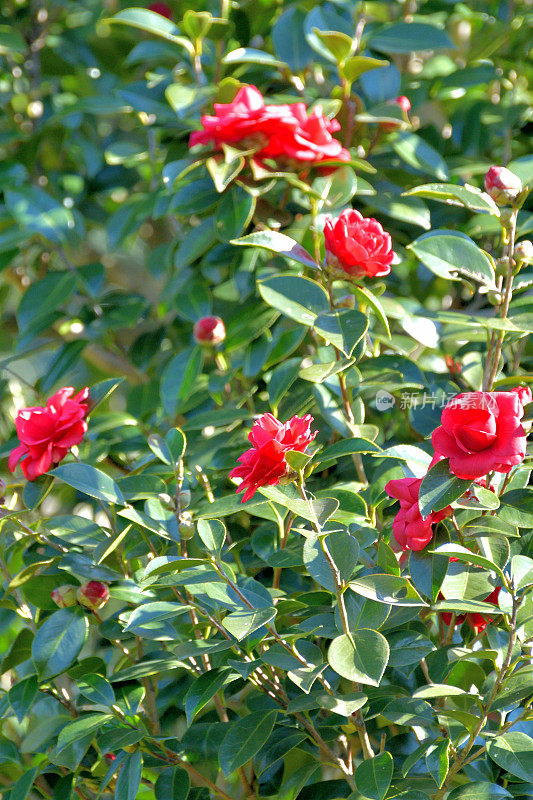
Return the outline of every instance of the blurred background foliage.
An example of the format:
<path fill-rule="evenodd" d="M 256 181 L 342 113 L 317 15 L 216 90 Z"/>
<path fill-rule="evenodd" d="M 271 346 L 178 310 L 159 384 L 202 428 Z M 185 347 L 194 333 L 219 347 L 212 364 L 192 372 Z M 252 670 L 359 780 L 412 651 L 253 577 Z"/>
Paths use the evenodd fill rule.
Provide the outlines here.
<path fill-rule="evenodd" d="M 432 228 L 460 231 L 488 251 L 498 250 L 501 230 L 493 215 L 404 193 L 424 183 L 480 184 L 490 164 L 508 164 L 526 183 L 532 181 L 533 9 L 530 2 L 428 0 L 424 2 L 275 2 L 260 0 L 186 3 L 168 0 L 173 22 L 128 13 L 128 3 L 92 0 L 2 1 L 0 33 L 0 251 L 2 323 L 0 330 L 0 455 L 5 458 L 14 445 L 13 414 L 21 406 L 39 404 L 59 387 L 101 384 L 100 396 L 117 386 L 92 419 L 79 457 L 113 474 L 128 500 L 175 538 L 174 521 L 158 495 L 175 489 L 175 476 L 149 450 L 146 437 L 178 425 L 186 432 L 191 455 L 185 478 L 197 515 L 206 514 L 206 490 L 225 500 L 211 514 L 232 513 L 233 559 L 258 580 L 272 581 L 272 520 L 264 502 L 252 513 L 240 512 L 226 474 L 242 451 L 252 414 L 272 410 L 282 419 L 311 411 L 318 420 L 321 444 L 360 433 L 382 446 L 421 442 L 439 422 L 440 407 L 375 410 L 376 391 L 411 391 L 434 395 L 479 388 L 487 332 L 477 321 L 494 313 L 487 292 L 474 295 L 469 263 L 458 280 L 426 268 L 406 246 Z M 372 283 L 392 327 L 390 342 L 378 313 L 371 320 L 376 353 L 348 374 L 356 425 L 349 427 L 339 412 L 336 381 L 311 379 L 301 370 L 328 359 L 327 346 L 316 346 L 303 327 L 262 301 L 255 280 L 299 268 L 263 250 L 232 246 L 229 241 L 259 227 L 283 231 L 314 253 L 324 218 L 350 204 L 380 221 L 392 235 L 398 258 L 386 283 Z M 353 160 L 333 173 L 234 180 L 241 166 L 238 158 L 221 165 L 190 154 L 187 140 L 214 102 L 229 102 L 240 84 L 256 84 L 270 101 L 317 103 L 341 121 L 343 141 Z M 125 578 L 113 553 L 98 566 L 104 547 L 94 526 L 74 531 L 71 517 L 51 528 L 72 550 L 61 571 L 53 566 L 24 584 L 24 598 L 41 619 L 54 608 L 48 593 L 69 575 L 113 581 Z M 404 473 L 397 459 L 368 460 L 370 483 L 359 495 L 352 463 L 347 458 L 333 469 L 344 520 L 364 521 L 369 507 L 381 503 L 385 482 Z M 506 352 L 512 375 L 533 373 L 531 342 L 524 334 L 531 330 L 531 266 L 521 271 L 512 313 L 522 321 Z M 158 710 L 165 730 L 183 733 L 183 699 L 191 680 L 181 669 L 160 685 Z M 40 506 L 45 520 L 70 508 L 103 524 L 99 504 L 63 485 Z M 195 320 L 213 312 L 224 320 L 228 338 L 218 351 L 202 351 L 191 336 Z M 2 652 L 29 651 L 20 620 L 6 601 L 0 612 Z M 121 553 L 136 567 L 158 541 L 152 532 L 133 530 L 121 540 Z M 45 557 L 36 543 L 16 547 L 8 537 L 10 567 L 14 573 Z M 321 608 L 324 592 L 311 593 L 311 579 L 288 565 L 285 591 L 307 591 L 305 602 Z M 94 796 L 106 770 L 100 760 L 92 774 L 83 754 L 64 763 L 64 769 L 80 771 Z M 197 726 L 189 735 L 188 752 L 208 762 L 219 745 Z M 5 475 L 10 492 L 19 491 L 27 509 L 37 508 L 45 481 L 24 489 L 20 479 Z M 115 618 L 104 623 L 98 654 L 110 662 L 111 641 L 123 635 Z M 117 604 L 139 602 L 137 588 L 124 579 L 111 594 Z M 533 206 L 529 198 L 518 216 L 518 239 L 533 233 Z M 5 783 L 20 777 L 21 767 L 2 739 Z M 341 789 L 326 780 L 297 796 L 330 799 Z M 427 772 L 413 791 L 400 779 L 397 797 L 427 798 Z M 281 778 L 265 755 L 264 794 L 278 791 Z M 346 37 L 361 35 L 360 54 L 376 63 L 346 56 Z M 486 757 L 471 779 L 492 781 L 497 770 Z M 414 747 L 403 729 L 396 737 L 396 753 L 403 759 Z M 130 712 L 139 699 L 128 682 L 119 702 Z M 390 101 L 405 94 L 412 106 L 408 121 Z M 23 752 L 44 750 L 50 740 L 35 734 Z M 67 797 L 71 784 L 58 778 L 52 797 Z M 521 553 L 532 555 L 530 534 L 521 539 Z M 410 689 L 412 661 L 405 675 L 394 677 Z M 216 716 L 206 721 L 217 738 Z M 396 608 L 398 625 L 410 616 Z M 170 798 L 162 781 L 157 798 Z M 373 710 L 378 717 L 380 698 L 376 689 Z M 22 785 L 10 800 L 25 798 Z M 53 713 L 44 704 L 36 713 Z"/>

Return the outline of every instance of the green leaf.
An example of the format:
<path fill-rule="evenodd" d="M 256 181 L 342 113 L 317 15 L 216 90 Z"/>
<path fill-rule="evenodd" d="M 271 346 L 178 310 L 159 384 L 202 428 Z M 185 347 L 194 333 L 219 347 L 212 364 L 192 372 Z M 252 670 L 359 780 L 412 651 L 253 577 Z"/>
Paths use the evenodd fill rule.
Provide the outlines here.
<path fill-rule="evenodd" d="M 405 162 L 415 169 L 425 173 L 433 175 L 440 180 L 447 180 L 449 176 L 447 165 L 441 155 L 422 138 L 414 133 L 406 131 L 401 131 L 397 135 L 392 144 L 394 150 Z"/>
<path fill-rule="evenodd" d="M 288 64 L 295 73 L 302 71 L 315 57 L 315 53 L 308 43 L 304 35 L 304 26 L 306 13 L 298 7 L 292 6 L 285 11 L 276 21 L 271 30 L 271 37 L 275 53 L 278 58 Z"/>
<path fill-rule="evenodd" d="M 120 769 L 116 783 L 115 790 L 115 796 L 123 800 L 135 800 L 140 785 L 142 773 L 142 756 L 140 751 L 137 751 L 127 757 Z"/>
<path fill-rule="evenodd" d="M 486 569 L 497 573 L 504 582 L 505 578 L 503 571 L 498 564 L 494 563 L 491 559 L 473 552 L 463 546 L 453 543 L 445 543 L 432 552 L 436 554 L 441 554 L 451 558 L 456 558 L 460 561 L 477 565 Z"/>
<path fill-rule="evenodd" d="M 347 80 L 352 83 L 360 77 L 364 73 L 377 68 L 388 66 L 388 61 L 373 58 L 366 56 L 356 55 L 350 57 L 345 60 L 342 71 Z"/>
<path fill-rule="evenodd" d="M 381 449 L 378 445 L 367 439 L 359 437 L 349 439 L 345 439 L 325 448 L 314 456 L 313 463 L 319 465 L 331 461 L 335 461 L 343 457 L 350 456 L 356 453 L 379 453 Z"/>
<path fill-rule="evenodd" d="M 188 774 L 184 768 L 177 767 L 169 767 L 163 770 L 158 777 L 154 788 L 155 800 L 186 800 L 189 793 L 190 785 L 190 780 Z"/>
<path fill-rule="evenodd" d="M 77 741 L 85 738 L 90 734 L 94 735 L 104 724 L 115 717 L 111 714 L 96 713 L 92 714 L 83 715 L 63 727 L 59 734 L 57 745 L 57 752 L 59 753 L 69 747 Z"/>
<path fill-rule="evenodd" d="M 435 230 L 420 237 L 408 247 L 426 267 L 435 274 L 448 280 L 459 280 L 458 275 L 462 275 L 494 288 L 494 270 L 488 257 L 473 241 L 463 234 L 453 231 Z"/>
<path fill-rule="evenodd" d="M 189 229 L 185 237 L 180 243 L 174 257 L 174 262 L 179 270 L 181 270 L 190 265 L 206 252 L 216 241 L 216 233 L 214 216 L 203 219 L 197 226 Z"/>
<path fill-rule="evenodd" d="M 223 619 L 222 624 L 239 642 L 255 631 L 272 621 L 276 615 L 276 609 L 272 608 L 261 608 L 259 609 L 245 609 L 236 611 L 228 615 Z"/>
<path fill-rule="evenodd" d="M 274 727 L 278 712 L 274 710 L 265 712 L 253 712 L 235 722 L 231 723 L 229 729 L 221 743 L 218 755 L 220 766 L 223 772 L 227 776 L 251 760 L 254 756 L 267 741 Z"/>
<path fill-rule="evenodd" d="M 115 702 L 115 695 L 112 686 L 105 678 L 98 674 L 87 674 L 78 683 L 78 688 L 81 695 L 87 699 L 90 703 L 108 706 L 112 706 Z"/>
<path fill-rule="evenodd" d="M 321 336 L 332 344 L 346 356 L 350 357 L 359 341 L 363 338 L 368 327 L 368 317 L 357 310 L 343 309 L 319 314 L 313 324 L 314 330 Z"/>
<path fill-rule="evenodd" d="M 309 253 L 299 244 L 287 235 L 278 232 L 267 230 L 263 230 L 248 235 L 244 237 L 232 240 L 231 244 L 242 246 L 250 246 L 262 248 L 302 264 L 313 269 L 317 269 L 317 264 Z"/>
<path fill-rule="evenodd" d="M 32 658 L 36 668 L 38 676 L 41 681 L 62 673 L 74 663 L 86 640 L 88 629 L 88 621 L 84 613 L 80 608 L 75 607 L 58 610 L 48 617 L 35 635 L 32 646 Z"/>
<path fill-rule="evenodd" d="M 491 759 L 506 771 L 526 782 L 533 782 L 533 739 L 525 733 L 517 731 L 512 731 L 487 741 L 487 751 Z"/>
<path fill-rule="evenodd" d="M 121 11 L 111 18 L 105 19 L 108 23 L 129 25 L 160 37 L 184 47 L 191 55 L 194 55 L 194 47 L 186 38 L 179 35 L 180 31 L 174 23 L 163 16 L 147 9 L 137 8 L 130 8 Z"/>
<path fill-rule="evenodd" d="M 432 601 L 436 600 L 441 586 L 446 574 L 449 562 L 447 557 L 428 553 L 426 549 L 421 551 L 411 551 L 409 555 L 409 570 L 412 582 L 417 590 Z"/>
<path fill-rule="evenodd" d="M 222 59 L 222 64 L 231 64 L 248 63 L 257 64 L 265 66 L 278 67 L 285 67 L 287 64 L 269 53 L 252 48 L 247 48 L 241 47 L 227 53 Z"/>
<path fill-rule="evenodd" d="M 165 437 L 165 441 L 171 453 L 174 462 L 177 463 L 182 459 L 185 452 L 187 443 L 185 435 L 181 429 L 173 426 L 168 432 Z"/>
<path fill-rule="evenodd" d="M 312 325 L 317 315 L 330 310 L 329 301 L 326 291 L 316 282 L 307 278 L 286 274 L 281 274 L 258 282 L 258 289 L 265 302 L 286 316 L 304 325 Z"/>
<path fill-rule="evenodd" d="M 452 790 L 448 796 L 448 800 L 502 800 L 513 797 L 506 789 L 496 784 L 485 781 L 476 781 Z"/>
<path fill-rule="evenodd" d="M 445 183 L 432 183 L 419 186 L 404 192 L 404 196 L 415 196 L 427 198 L 443 202 L 447 204 L 466 208 L 475 213 L 484 212 L 499 216 L 499 208 L 489 195 L 474 186 L 467 185 L 463 186 Z"/>
<path fill-rule="evenodd" d="M 89 413 L 92 414 L 95 409 L 115 391 L 117 387 L 123 383 L 124 378 L 113 378 L 95 383 L 89 388 Z"/>
<path fill-rule="evenodd" d="M 357 564 L 359 552 L 359 544 L 356 538 L 343 531 L 337 531 L 324 536 L 324 542 L 328 549 L 343 582 L 347 582 L 352 575 Z M 323 587 L 332 592 L 336 592 L 336 586 L 331 567 L 321 547 L 320 540 L 316 537 L 311 537 L 305 540 L 303 551 L 304 563 L 310 575 Z"/>
<path fill-rule="evenodd" d="M 407 606 L 420 607 L 424 605 L 423 600 L 407 578 L 388 574 L 376 574 L 351 580 L 348 587 L 357 594 L 382 603 L 386 603 L 395 606 Z"/>
<path fill-rule="evenodd" d="M 185 696 L 184 701 L 185 711 L 187 719 L 187 724 L 190 725 L 198 712 L 207 705 L 216 694 L 225 686 L 239 679 L 239 675 L 227 668 L 223 668 L 219 670 L 211 670 L 195 678 Z"/>
<path fill-rule="evenodd" d="M 471 485 L 472 481 L 459 479 L 450 471 L 448 459 L 444 459 L 433 466 L 424 478 L 420 487 L 419 498 L 420 513 L 424 519 L 428 517 L 432 511 L 438 511 L 443 509 L 463 495 Z"/>
<path fill-rule="evenodd" d="M 425 758 L 427 768 L 438 788 L 440 788 L 447 776 L 449 767 L 449 741 L 445 739 L 431 745 L 427 750 Z"/>
<path fill-rule="evenodd" d="M 206 165 L 218 193 L 223 193 L 242 170 L 246 163 L 244 157 L 235 158 L 230 161 L 225 161 L 218 157 L 212 157 L 207 160 Z"/>
<path fill-rule="evenodd" d="M 174 460 L 167 444 L 163 438 L 157 434 L 150 434 L 147 440 L 148 446 L 161 462 L 168 465 L 173 466 Z"/>
<path fill-rule="evenodd" d="M 72 212 L 37 186 L 31 186 L 18 189 L 6 189 L 4 193 L 6 207 L 19 225 L 30 234 L 39 234 L 55 244 L 63 244 L 66 240 L 70 231 L 74 229 L 74 219 Z"/>
<path fill-rule="evenodd" d="M 280 401 L 287 393 L 298 376 L 302 359 L 300 356 L 292 359 L 288 359 L 276 367 L 272 372 L 268 381 L 269 403 L 275 414 Z"/>
<path fill-rule="evenodd" d="M 77 462 L 62 465 L 51 471 L 48 474 L 61 480 L 69 486 L 91 497 L 110 503 L 124 505 L 125 501 L 117 484 L 105 473 L 91 466 Z"/>
<path fill-rule="evenodd" d="M 215 227 L 218 238 L 224 242 L 229 242 L 237 238 L 246 229 L 252 218 L 255 209 L 256 199 L 248 192 L 240 186 L 233 184 L 224 194 L 215 214 Z"/>
<path fill-rule="evenodd" d="M 176 631 L 172 623 L 174 619 L 188 611 L 190 607 L 173 602 L 156 601 L 142 604 L 133 610 L 124 629 L 139 636 L 160 641 L 174 641 L 176 637 Z"/>
<path fill-rule="evenodd" d="M 198 533 L 205 547 L 211 552 L 220 553 L 225 541 L 227 533 L 224 523 L 216 519 L 200 519 L 197 524 Z"/>
<path fill-rule="evenodd" d="M 161 378 L 160 393 L 165 410 L 169 416 L 174 416 L 181 405 L 185 402 L 195 389 L 196 382 L 202 370 L 203 358 L 202 348 L 198 346 L 192 346 L 184 349 L 172 358 L 164 370 Z"/>
<path fill-rule="evenodd" d="M 14 684 L 8 693 L 9 702 L 14 713 L 20 723 L 28 714 L 37 695 L 38 689 L 38 683 L 36 677 L 32 675 Z"/>
<path fill-rule="evenodd" d="M 453 42 L 445 31 L 432 25 L 419 22 L 399 22 L 388 25 L 381 26 L 367 38 L 366 43 L 371 48 L 387 54 L 404 53 L 410 53 L 414 51 L 435 50 L 455 48 Z"/>
<path fill-rule="evenodd" d="M 354 776 L 355 781 L 358 791 L 370 800 L 384 800 L 387 794 L 392 778 L 394 768 L 393 759 L 390 753 L 384 752 L 376 756 L 362 762 L 355 771 Z"/>
<path fill-rule="evenodd" d="M 378 632 L 367 629 L 358 629 L 351 634 L 353 642 L 345 633 L 332 641 L 328 653 L 328 661 L 331 667 L 340 675 L 349 680 L 372 686 L 378 687 L 388 662 L 390 652 L 388 643 L 384 636 Z"/>
<path fill-rule="evenodd" d="M 434 721 L 434 716 L 432 708 L 430 704 L 422 700 L 416 700 L 405 697 L 391 701 L 381 712 L 386 719 L 396 724 L 409 726 L 418 725 L 425 727 L 431 726 Z"/>
<path fill-rule="evenodd" d="M 9 800 L 26 800 L 38 772 L 38 767 L 36 766 L 26 771 L 12 786 L 9 795 Z"/>
<path fill-rule="evenodd" d="M 322 383 L 341 372 L 343 372 L 355 363 L 355 359 L 350 358 L 348 359 L 341 359 L 324 363 L 315 364 L 300 369 L 298 375 L 302 379 L 314 383 Z"/>

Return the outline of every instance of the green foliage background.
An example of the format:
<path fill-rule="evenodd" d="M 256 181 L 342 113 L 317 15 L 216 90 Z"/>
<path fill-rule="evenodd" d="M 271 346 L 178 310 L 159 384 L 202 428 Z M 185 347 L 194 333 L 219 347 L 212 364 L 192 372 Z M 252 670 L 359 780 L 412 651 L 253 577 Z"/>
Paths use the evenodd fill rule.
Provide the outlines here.
<path fill-rule="evenodd" d="M 209 796 L 328 800 L 351 798 L 422 800 L 524 800 L 533 794 L 532 664 L 533 503 L 527 459 L 496 500 L 478 492 L 477 505 L 459 504 L 457 518 L 469 554 L 462 553 L 454 529 L 442 524 L 433 546 L 451 543 L 458 565 L 429 550 L 411 556 L 402 574 L 389 544 L 394 508 L 383 486 L 409 469 L 419 476 L 430 460 L 429 434 L 439 423 L 441 397 L 479 388 L 493 324 L 496 259 L 502 255 L 499 215 L 487 197 L 463 185 L 480 186 L 490 164 L 507 164 L 527 184 L 533 181 L 531 106 L 533 11 L 527 2 L 273 2 L 171 3 L 175 23 L 114 1 L 5 2 L 0 29 L 0 182 L 1 356 L 0 455 L 6 458 L 16 443 L 12 418 L 19 407 L 40 404 L 60 386 L 90 387 L 96 407 L 76 463 L 69 457 L 55 473 L 31 484 L 9 474 L 0 546 L 3 587 L 0 612 L 2 661 L 0 789 L 9 800 L 31 797 L 203 800 Z M 270 101 L 319 103 L 337 118 L 354 160 L 327 176 L 286 174 L 245 179 L 244 162 L 233 152 L 223 164 L 189 153 L 188 138 L 215 101 L 229 102 L 240 84 L 256 84 Z M 369 318 L 369 338 L 345 343 L 342 364 L 354 419 L 345 417 L 332 347 L 308 319 L 330 311 L 329 301 L 305 264 L 284 257 L 274 233 L 282 232 L 314 255 L 321 250 L 324 218 L 351 205 L 380 220 L 391 235 L 399 258 L 386 282 L 372 281 L 370 295 L 356 298 Z M 226 475 L 245 446 L 252 417 L 269 410 L 281 419 L 312 412 L 319 430 L 307 505 L 288 486 L 268 488 L 243 507 Z M 517 276 L 496 389 L 533 381 L 531 264 Z M 485 636 L 477 637 L 466 625 L 442 638 L 437 612 L 441 588 L 458 613 L 476 609 L 495 585 L 503 585 L 501 608 Z M 99 618 L 78 608 L 56 610 L 50 590 L 90 579 L 109 582 L 112 597 Z M 216 355 L 195 345 L 191 332 L 196 319 L 212 312 L 223 318 L 228 336 Z M 317 542 L 327 535 L 342 582 L 355 650 L 339 622 L 339 586 Z M 184 544 L 172 500 L 180 489 L 190 491 L 195 536 Z M 401 93 L 412 102 L 411 122 L 387 134 L 379 124 L 401 121 L 389 100 Z M 517 216 L 518 241 L 532 235 L 533 209 L 529 198 Z M 376 392 L 392 392 L 397 403 L 386 413 L 375 408 Z M 404 392 L 433 397 L 434 403 L 402 408 Z M 230 241 L 265 229 L 257 247 L 237 246 Z M 362 36 L 359 54 L 347 53 L 355 31 Z M 463 366 L 459 375 L 449 371 L 446 355 Z M 338 281 L 335 299 L 354 290 Z M 441 475 L 437 488 L 454 494 Z M 373 757 L 360 744 L 368 735 Z"/>

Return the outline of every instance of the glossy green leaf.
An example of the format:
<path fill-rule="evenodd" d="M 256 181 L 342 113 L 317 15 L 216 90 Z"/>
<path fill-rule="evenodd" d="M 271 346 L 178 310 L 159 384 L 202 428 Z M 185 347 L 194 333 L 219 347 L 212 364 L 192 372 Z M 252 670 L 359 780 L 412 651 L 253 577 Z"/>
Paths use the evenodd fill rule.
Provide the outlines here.
<path fill-rule="evenodd" d="M 32 658 L 40 680 L 45 680 L 63 672 L 71 666 L 79 654 L 86 640 L 88 629 L 88 619 L 80 608 L 75 607 L 58 610 L 46 619 L 35 635 L 32 645 Z"/>
<path fill-rule="evenodd" d="M 220 766 L 225 775 L 229 775 L 251 760 L 254 756 L 267 741 L 273 729 L 277 716 L 277 711 L 268 711 L 266 712 L 253 712 L 235 722 L 231 723 L 229 729 L 220 745 L 220 749 L 218 754 Z"/>
<path fill-rule="evenodd" d="M 302 246 L 286 235 L 275 231 L 264 230 L 230 241 L 233 245 L 258 247 L 280 255 L 291 260 L 302 264 L 312 269 L 316 269 L 317 265 L 313 258 Z"/>
<path fill-rule="evenodd" d="M 59 479 L 76 490 L 96 499 L 113 504 L 124 505 L 125 501 L 117 484 L 104 472 L 89 465 L 80 463 L 71 463 L 58 466 L 48 474 Z"/>
<path fill-rule="evenodd" d="M 383 752 L 376 756 L 362 762 L 355 771 L 354 776 L 355 781 L 358 791 L 370 800 L 384 800 L 387 794 L 392 778 L 394 765 L 392 756 L 387 752 Z"/>
<path fill-rule="evenodd" d="M 372 686 L 379 686 L 389 659 L 389 646 L 384 636 L 378 632 L 367 629 L 359 629 L 351 634 L 352 640 L 345 633 L 333 640 L 328 651 L 328 661 L 331 667 L 340 675 L 348 680 Z"/>

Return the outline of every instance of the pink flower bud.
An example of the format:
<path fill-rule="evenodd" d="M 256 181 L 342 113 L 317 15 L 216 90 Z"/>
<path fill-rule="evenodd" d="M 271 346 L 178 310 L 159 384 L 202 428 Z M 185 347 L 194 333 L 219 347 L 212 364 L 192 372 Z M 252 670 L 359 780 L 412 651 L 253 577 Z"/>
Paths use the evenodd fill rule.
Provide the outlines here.
<path fill-rule="evenodd" d="M 505 167 L 492 166 L 487 173 L 484 181 L 485 189 L 492 199 L 499 205 L 508 205 L 514 201 L 519 196 L 522 191 L 522 183 L 519 177 Z"/>
<path fill-rule="evenodd" d="M 112 752 L 108 752 L 104 754 L 104 758 L 109 764 L 113 763 L 116 759 L 116 755 Z"/>
<path fill-rule="evenodd" d="M 404 96 L 398 96 L 393 102 L 400 107 L 404 114 L 408 114 L 411 109 L 411 103 L 408 97 Z"/>
<path fill-rule="evenodd" d="M 95 610 L 102 607 L 107 602 L 109 595 L 109 589 L 107 585 L 99 581 L 88 581 L 80 586 L 77 591 L 77 599 L 80 604 L 92 610 Z"/>
<path fill-rule="evenodd" d="M 223 320 L 217 316 L 208 316 L 202 318 L 195 323 L 193 333 L 195 340 L 199 343 L 205 345 L 215 345 L 223 342 L 226 336 L 225 326 Z"/>
<path fill-rule="evenodd" d="M 522 240 L 516 245 L 514 253 L 515 260 L 520 264 L 523 264 L 524 262 L 533 263 L 533 243 L 529 240 Z"/>
<path fill-rule="evenodd" d="M 71 585 L 63 585 L 52 590 L 51 595 L 52 600 L 54 601 L 59 608 L 67 608 L 76 605 L 77 599 L 77 591 L 75 586 Z"/>

